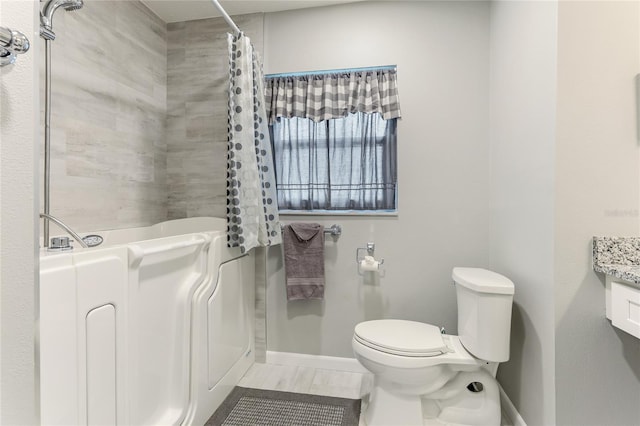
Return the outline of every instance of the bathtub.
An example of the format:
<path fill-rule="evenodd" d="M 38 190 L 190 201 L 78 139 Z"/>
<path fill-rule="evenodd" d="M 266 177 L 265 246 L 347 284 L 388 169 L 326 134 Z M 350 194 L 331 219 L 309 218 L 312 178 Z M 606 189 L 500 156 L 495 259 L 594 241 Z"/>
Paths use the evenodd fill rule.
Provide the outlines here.
<path fill-rule="evenodd" d="M 102 245 L 88 249 L 76 248 L 71 252 L 53 253 L 42 251 L 40 259 L 40 307 L 39 330 L 41 417 L 43 425 L 203 425 L 254 361 L 254 256 L 226 247 L 226 220 L 214 218 L 193 218 L 164 222 L 150 227 L 98 232 L 105 239 Z"/>

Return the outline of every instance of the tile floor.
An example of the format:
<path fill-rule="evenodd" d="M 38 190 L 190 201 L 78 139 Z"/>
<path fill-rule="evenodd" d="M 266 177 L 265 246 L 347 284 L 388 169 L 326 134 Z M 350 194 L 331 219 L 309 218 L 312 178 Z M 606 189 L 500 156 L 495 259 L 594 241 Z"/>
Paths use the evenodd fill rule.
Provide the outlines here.
<path fill-rule="evenodd" d="M 373 378 L 371 374 L 365 374 L 340 371 L 319 369 L 308 367 L 302 367 L 255 363 L 247 372 L 238 385 L 245 387 L 303 393 L 354 399 L 359 399 L 368 394 L 373 384 Z"/>
<path fill-rule="evenodd" d="M 373 376 L 369 373 L 359 373 L 303 367 L 255 363 L 247 372 L 237 386 L 261 389 L 275 390 L 354 399 L 362 399 L 361 412 L 366 408 L 367 397 L 373 385 Z M 359 426 L 366 426 L 361 415 Z"/>
<path fill-rule="evenodd" d="M 366 407 L 369 393 L 373 385 L 373 376 L 369 373 L 359 373 L 303 367 L 255 363 L 247 372 L 238 384 L 240 386 L 261 389 L 276 390 L 355 399 L 362 399 L 362 413 Z M 501 426 L 512 426 L 507 418 L 503 415 Z M 360 426 L 366 426 L 361 415 Z"/>

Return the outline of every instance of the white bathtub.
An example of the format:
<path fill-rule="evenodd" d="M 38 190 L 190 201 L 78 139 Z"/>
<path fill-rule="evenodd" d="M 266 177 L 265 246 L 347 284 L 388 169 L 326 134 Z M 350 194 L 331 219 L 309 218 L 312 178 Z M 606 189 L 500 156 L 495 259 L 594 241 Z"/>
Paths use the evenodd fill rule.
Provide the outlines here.
<path fill-rule="evenodd" d="M 98 232 L 105 240 L 101 246 L 56 254 L 43 252 L 40 261 L 40 350 L 41 419 L 44 425 L 203 425 L 254 361 L 254 257 L 226 247 L 226 220 L 213 218 L 195 218 L 164 222 L 147 228 Z"/>

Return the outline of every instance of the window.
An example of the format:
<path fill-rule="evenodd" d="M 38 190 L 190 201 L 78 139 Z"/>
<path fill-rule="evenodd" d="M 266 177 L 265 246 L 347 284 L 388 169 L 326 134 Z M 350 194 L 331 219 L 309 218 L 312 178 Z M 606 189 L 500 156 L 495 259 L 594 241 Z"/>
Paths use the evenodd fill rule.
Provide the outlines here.
<path fill-rule="evenodd" d="M 397 202 L 396 131 L 400 111 L 397 94 L 395 66 L 354 70 L 324 71 L 325 72 L 266 76 L 266 101 L 273 146 L 278 203 L 280 211 L 375 211 L 395 211 Z"/>
<path fill-rule="evenodd" d="M 379 113 L 367 113 L 357 112 L 346 117 L 315 122 L 307 118 L 278 118 L 272 126 L 272 136 L 279 209 L 308 211 L 315 210 L 358 210 L 375 211 L 396 209 L 396 119 L 385 120 Z"/>

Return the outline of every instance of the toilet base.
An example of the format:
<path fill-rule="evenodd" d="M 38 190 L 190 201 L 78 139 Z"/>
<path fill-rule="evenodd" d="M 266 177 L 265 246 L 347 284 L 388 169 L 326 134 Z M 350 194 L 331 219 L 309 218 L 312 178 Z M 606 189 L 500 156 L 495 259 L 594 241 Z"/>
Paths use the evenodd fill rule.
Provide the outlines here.
<path fill-rule="evenodd" d="M 487 371 L 482 369 L 472 372 L 461 372 L 453 379 L 439 390 L 427 395 L 423 395 L 426 415 L 441 424 L 452 425 L 479 426 L 499 426 L 501 422 L 501 413 L 499 389 L 497 382 Z M 482 385 L 482 390 L 473 391 L 467 388 L 468 384 L 476 382 Z"/>
<path fill-rule="evenodd" d="M 501 421 L 501 414 L 499 388 L 494 378 L 484 369 L 470 372 L 460 372 L 451 380 L 438 390 L 425 395 L 411 394 L 399 384 L 381 381 L 376 383 L 370 395 L 369 404 L 363 416 L 367 426 L 392 426 L 396 425 L 409 426 L 438 425 L 491 426 L 499 426 Z M 482 390 L 466 388 L 469 384 L 475 382 L 481 384 Z"/>
<path fill-rule="evenodd" d="M 374 385 L 370 395 L 369 404 L 364 414 L 364 418 L 367 426 L 389 426 L 393 425 L 414 426 L 423 426 L 422 410 L 421 399 L 419 395 L 409 395 L 392 392 L 379 385 Z"/>

